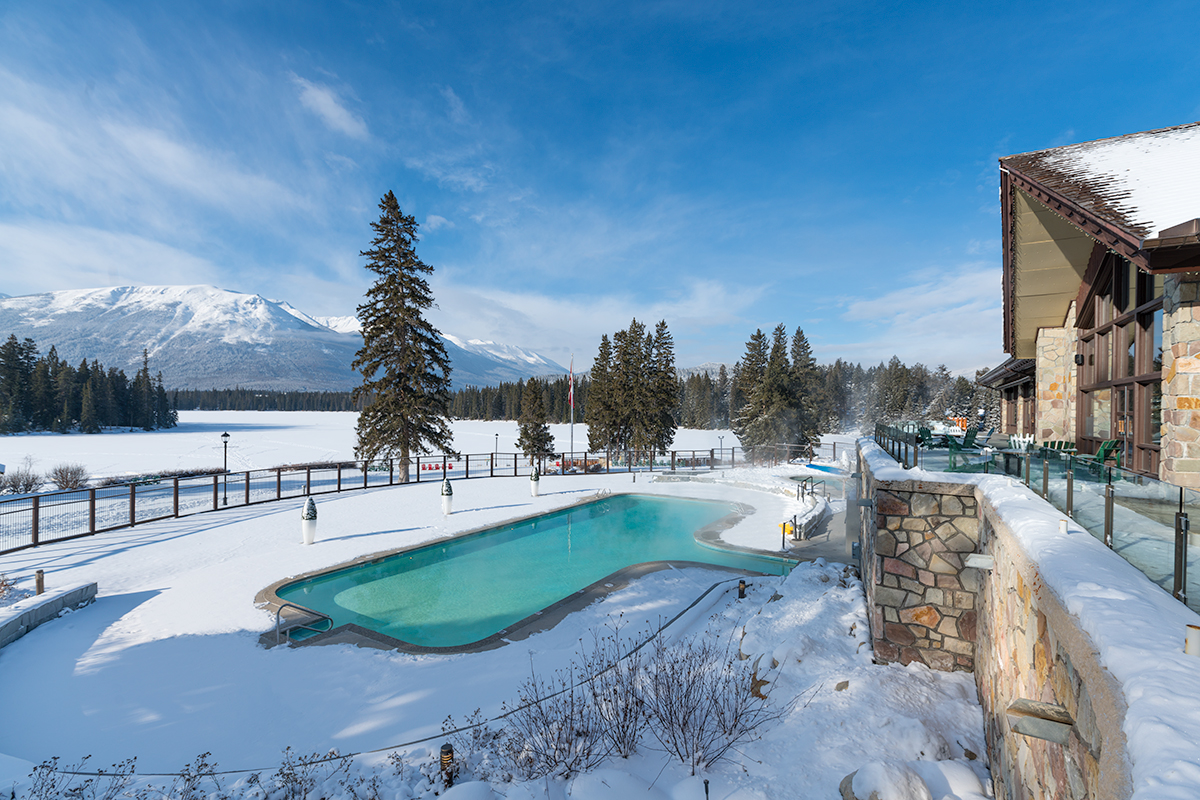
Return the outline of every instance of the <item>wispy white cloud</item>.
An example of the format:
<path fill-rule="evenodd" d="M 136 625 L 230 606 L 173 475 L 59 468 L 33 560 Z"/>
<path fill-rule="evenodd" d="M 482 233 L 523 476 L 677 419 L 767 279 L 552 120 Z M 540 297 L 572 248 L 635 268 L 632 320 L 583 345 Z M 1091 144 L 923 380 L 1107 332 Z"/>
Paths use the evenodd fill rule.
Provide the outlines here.
<path fill-rule="evenodd" d="M 348 110 L 336 92 L 328 86 L 311 82 L 293 73 L 292 79 L 300 91 L 299 98 L 303 106 L 315 114 L 331 129 L 356 139 L 366 140 L 369 136 L 369 132 L 366 124 L 362 118 Z"/>
<path fill-rule="evenodd" d="M 1 291 L 14 296 L 45 291 L 127 285 L 221 283 L 221 270 L 209 261 L 158 241 L 130 234 L 112 232 L 76 225 L 30 221 L 24 223 L 0 222 L 0 260 L 5 266 Z"/>
<path fill-rule="evenodd" d="M 452 228 L 456 227 L 454 223 L 446 218 L 435 214 L 431 214 L 426 216 L 426 220 L 423 226 L 424 230 L 428 232 L 433 232 L 443 228 Z"/>
<path fill-rule="evenodd" d="M 465 124 L 471 119 L 466 110 L 464 103 L 451 87 L 447 86 L 442 86 L 439 90 L 447 104 L 447 113 L 451 121 L 456 124 Z"/>
<path fill-rule="evenodd" d="M 439 307 L 429 316 L 443 331 L 473 338 L 489 339 L 531 348 L 563 363 L 574 352 L 577 366 L 590 364 L 602 335 L 626 328 L 634 317 L 649 324 L 665 319 L 675 338 L 681 366 L 707 359 L 707 347 L 703 345 L 693 351 L 692 344 L 704 340 L 715 329 L 733 326 L 740 331 L 746 324 L 742 316 L 766 294 L 766 287 L 734 285 L 711 281 L 686 282 L 675 297 L 647 301 L 622 291 L 584 296 L 563 296 L 468 286 L 442 276 L 433 281 Z"/>
<path fill-rule="evenodd" d="M 821 361 L 830 361 L 839 358 L 871 364 L 897 355 L 904 363 L 945 364 L 951 371 L 969 374 L 982 367 L 993 366 L 1004 359 L 1001 343 L 1000 269 L 975 263 L 932 274 L 925 270 L 915 281 L 911 275 L 906 284 L 878 296 L 844 300 L 842 319 L 851 324 L 839 327 L 834 335 L 822 337 L 813 343 Z"/>
<path fill-rule="evenodd" d="M 199 203 L 205 211 L 241 220 L 271 218 L 281 209 L 306 208 L 306 201 L 272 178 L 241 167 L 232 155 L 201 146 L 178 132 L 173 121 L 166 117 L 152 122 L 127 113 L 119 106 L 94 107 L 67 91 L 32 82 L 0 69 L 0 198 L 15 207 L 62 220 L 147 227 L 186 237 Z"/>

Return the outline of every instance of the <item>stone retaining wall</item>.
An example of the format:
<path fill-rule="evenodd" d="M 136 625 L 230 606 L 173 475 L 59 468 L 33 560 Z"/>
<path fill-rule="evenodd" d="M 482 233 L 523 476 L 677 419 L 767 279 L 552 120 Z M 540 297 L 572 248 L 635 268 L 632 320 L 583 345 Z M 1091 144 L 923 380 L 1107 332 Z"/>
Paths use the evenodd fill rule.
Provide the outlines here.
<path fill-rule="evenodd" d="M 1078 622 L 1044 586 L 1037 565 L 1029 562 L 1000 518 L 984 500 L 980 546 L 994 558 L 994 567 L 980 580 L 980 617 L 976 681 L 985 714 L 985 723 L 994 788 L 997 798 L 1070 798 L 1127 798 L 1132 790 L 1123 726 L 1125 703 L 1118 686 L 1100 662 L 1098 654 Z M 1062 705 L 1073 720 L 1066 746 L 1013 732 L 1005 710 L 1018 698 Z"/>
<path fill-rule="evenodd" d="M 876 661 L 922 662 L 937 670 L 973 670 L 983 710 L 995 796 L 1009 800 L 1033 798 L 1125 798 L 1133 792 L 1123 725 L 1126 707 L 1121 689 L 1102 664 L 1093 642 L 1053 593 L 1046 589 L 1037 564 L 1031 562 L 986 496 L 975 484 L 912 479 L 872 443 L 860 444 L 861 496 L 874 501 L 874 514 L 865 513 L 859 539 Z M 1007 712 L 1015 700 L 1032 700 L 1062 706 L 1073 720 L 1065 746 L 1015 732 Z M 964 557 L 972 552 L 993 556 L 993 569 L 965 568 Z"/>

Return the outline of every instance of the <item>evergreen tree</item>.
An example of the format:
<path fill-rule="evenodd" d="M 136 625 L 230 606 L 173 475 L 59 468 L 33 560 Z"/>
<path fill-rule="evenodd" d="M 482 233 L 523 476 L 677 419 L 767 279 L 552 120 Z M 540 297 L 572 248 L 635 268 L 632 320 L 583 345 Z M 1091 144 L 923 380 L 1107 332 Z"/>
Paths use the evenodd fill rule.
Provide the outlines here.
<path fill-rule="evenodd" d="M 754 400 L 766 370 L 768 355 L 767 337 L 758 329 L 747 343 L 746 355 L 735 366 L 736 381 L 735 400 L 739 403 L 731 408 L 732 418 L 732 429 L 744 447 L 751 447 L 746 438 L 747 427 L 753 422 L 757 412 L 754 406 Z"/>
<path fill-rule="evenodd" d="M 651 378 L 652 382 L 648 413 L 649 433 L 648 438 L 654 450 L 660 452 L 668 451 L 674 438 L 677 425 L 674 414 L 679 408 L 679 383 L 675 365 L 673 339 L 664 319 L 657 324 L 651 346 Z"/>
<path fill-rule="evenodd" d="M 89 434 L 100 433 L 101 431 L 94 398 L 94 390 L 95 380 L 90 380 L 84 385 L 81 395 L 81 411 L 79 427 L 81 432 Z"/>
<path fill-rule="evenodd" d="M 531 464 L 536 458 L 552 455 L 554 440 L 547 423 L 547 415 L 543 395 L 543 384 L 535 378 L 530 378 L 525 384 L 522 399 L 522 411 L 519 421 L 519 435 L 516 445 L 529 458 Z"/>
<path fill-rule="evenodd" d="M 608 335 L 604 334 L 591 370 L 589 401 L 584 418 L 588 427 L 588 449 L 594 451 L 603 451 L 614 445 L 615 425 L 615 409 L 613 401 L 612 350 Z"/>
<path fill-rule="evenodd" d="M 366 268 L 378 276 L 367 294 L 367 301 L 357 308 L 364 342 L 351 366 L 363 374 L 363 384 L 352 392 L 355 401 L 366 401 L 357 426 L 356 457 L 367 460 L 399 454 L 401 482 L 408 482 L 412 455 L 437 450 L 452 452 L 452 433 L 449 426 L 450 404 L 450 363 L 438 331 L 422 316 L 433 304 L 433 297 L 424 275 L 432 273 L 432 268 L 421 261 L 415 251 L 418 224 L 413 216 L 404 214 L 391 190 L 379 201 L 380 219 L 370 224 L 375 233 L 370 250 L 359 253 L 368 259 Z"/>

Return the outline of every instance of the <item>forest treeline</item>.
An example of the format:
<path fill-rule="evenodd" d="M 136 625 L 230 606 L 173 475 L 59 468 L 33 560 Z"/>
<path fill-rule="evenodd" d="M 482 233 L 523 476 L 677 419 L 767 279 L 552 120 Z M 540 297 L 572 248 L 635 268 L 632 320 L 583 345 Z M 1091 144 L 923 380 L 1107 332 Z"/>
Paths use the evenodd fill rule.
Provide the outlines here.
<path fill-rule="evenodd" d="M 84 359 L 75 367 L 58 357 L 55 346 L 42 356 L 34 339 L 19 340 L 11 334 L 0 348 L 0 433 L 47 430 L 61 432 L 99 433 L 105 427 L 151 430 L 174 427 L 177 423 L 177 414 L 164 388 L 161 372 L 151 377 L 148 354 L 144 351 L 141 367 L 131 380 L 123 370 Z"/>
<path fill-rule="evenodd" d="M 206 390 L 184 389 L 173 390 L 172 395 L 176 408 L 190 410 L 314 411 L 361 411 L 361 403 L 354 402 L 351 391 L 278 391 L 248 388 L 210 389 Z"/>

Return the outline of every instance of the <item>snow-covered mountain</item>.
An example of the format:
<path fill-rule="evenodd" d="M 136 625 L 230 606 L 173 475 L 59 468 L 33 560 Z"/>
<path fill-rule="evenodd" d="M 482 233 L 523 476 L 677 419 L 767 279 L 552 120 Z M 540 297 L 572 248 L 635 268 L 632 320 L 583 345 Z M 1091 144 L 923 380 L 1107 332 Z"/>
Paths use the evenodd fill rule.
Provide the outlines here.
<path fill-rule="evenodd" d="M 140 364 L 143 347 L 150 353 L 152 371 L 163 371 L 165 385 L 174 388 L 219 388 L 248 387 L 281 390 L 346 390 L 359 384 L 362 378 L 349 367 L 362 343 L 355 317 L 314 318 L 284 302 L 207 286 L 143 286 L 53 292 L 0 299 L 0 341 L 13 334 L 34 339 L 43 353 L 53 344 L 60 358 L 74 364 L 85 358 L 132 373 Z M 445 345 L 453 367 L 453 386 L 485 385 L 568 371 L 559 364 L 517 347 L 445 337 Z"/>

